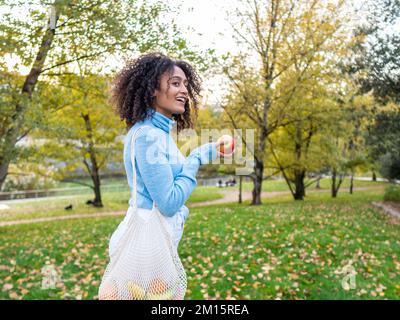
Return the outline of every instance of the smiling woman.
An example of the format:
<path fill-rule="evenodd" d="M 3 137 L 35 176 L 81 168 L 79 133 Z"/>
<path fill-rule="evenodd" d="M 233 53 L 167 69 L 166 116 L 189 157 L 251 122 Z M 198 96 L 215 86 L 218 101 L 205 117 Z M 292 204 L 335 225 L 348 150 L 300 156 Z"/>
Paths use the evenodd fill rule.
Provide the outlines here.
<path fill-rule="evenodd" d="M 187 158 L 183 156 L 170 134 L 171 127 L 176 123 L 178 131 L 193 126 L 193 114 L 197 113 L 198 97 L 200 93 L 200 80 L 194 69 L 185 61 L 171 59 L 161 53 L 149 53 L 129 62 L 117 76 L 114 83 L 112 99 L 120 116 L 126 123 L 129 130 L 124 143 L 124 161 L 127 177 L 131 190 L 131 196 L 126 216 L 112 235 L 109 242 L 109 252 L 110 260 L 99 289 L 99 299 L 183 299 L 186 291 L 186 275 L 178 255 L 177 250 L 189 212 L 185 204 L 197 184 L 196 176 L 200 166 L 208 163 L 217 158 L 217 149 L 222 142 L 205 144 L 193 150 Z"/>
<path fill-rule="evenodd" d="M 132 136 L 137 129 L 141 129 L 136 138 L 135 147 L 137 151 L 135 162 L 137 177 L 137 205 L 141 208 L 151 209 L 154 201 L 165 216 L 174 216 L 184 204 L 196 186 L 196 175 L 200 165 L 208 163 L 217 157 L 217 146 L 221 143 L 208 143 L 192 151 L 186 160 L 169 134 L 173 125 L 177 124 L 177 130 L 193 127 L 201 86 L 199 77 L 193 67 L 185 61 L 172 59 L 160 53 L 149 53 L 129 62 L 116 77 L 112 91 L 112 100 L 122 120 L 126 121 L 129 131 L 125 138 L 124 161 L 128 182 L 132 190 L 133 169 L 131 158 Z M 132 196 L 129 204 L 134 205 Z"/>
<path fill-rule="evenodd" d="M 111 101 L 116 108 L 116 110 L 122 120 L 126 122 L 128 128 L 130 128 L 136 123 L 145 119 L 154 111 L 158 112 L 173 120 L 177 123 L 177 130 L 180 131 L 186 128 L 192 128 L 194 119 L 197 115 L 198 106 L 201 89 L 201 82 L 200 78 L 193 67 L 187 62 L 180 60 L 173 60 L 166 56 L 160 53 L 150 53 L 133 60 L 129 61 L 116 77 L 113 85 Z"/>

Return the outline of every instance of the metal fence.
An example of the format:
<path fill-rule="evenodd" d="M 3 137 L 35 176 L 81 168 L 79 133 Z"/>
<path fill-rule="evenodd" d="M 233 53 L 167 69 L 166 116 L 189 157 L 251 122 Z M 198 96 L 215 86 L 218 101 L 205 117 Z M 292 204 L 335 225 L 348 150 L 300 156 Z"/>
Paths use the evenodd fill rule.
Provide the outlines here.
<path fill-rule="evenodd" d="M 28 190 L 20 191 L 4 192 L 0 192 L 0 201 L 22 199 L 31 199 L 49 197 L 63 196 L 67 196 L 86 195 L 84 194 L 93 195 L 93 190 L 88 187 L 73 187 L 71 188 L 60 188 L 45 190 Z M 224 176 L 212 178 L 202 179 L 198 179 L 198 185 L 203 186 L 217 186 L 220 179 L 224 183 L 228 180 L 235 178 L 238 184 L 238 177 L 233 175 L 231 176 Z M 100 188 L 103 193 L 120 192 L 129 192 L 129 188 L 127 184 L 122 183 L 120 184 L 115 184 L 105 185 Z M 358 177 L 354 179 L 357 180 L 371 181 L 371 177 Z M 251 181 L 250 177 L 243 177 L 243 182 Z M 387 179 L 377 178 L 377 181 L 387 181 Z M 396 180 L 395 183 L 400 184 L 400 180 Z"/>
<path fill-rule="evenodd" d="M 25 199 L 31 199 L 48 197 L 65 196 L 83 195 L 87 194 L 89 195 L 93 194 L 93 190 L 88 187 L 72 187 L 70 188 L 59 188 L 44 190 L 28 190 L 20 191 L 4 192 L 0 192 L 0 201 L 8 200 Z M 112 192 L 129 192 L 129 188 L 127 184 L 116 184 L 114 185 L 106 185 L 101 187 L 101 191 L 105 193 Z"/>

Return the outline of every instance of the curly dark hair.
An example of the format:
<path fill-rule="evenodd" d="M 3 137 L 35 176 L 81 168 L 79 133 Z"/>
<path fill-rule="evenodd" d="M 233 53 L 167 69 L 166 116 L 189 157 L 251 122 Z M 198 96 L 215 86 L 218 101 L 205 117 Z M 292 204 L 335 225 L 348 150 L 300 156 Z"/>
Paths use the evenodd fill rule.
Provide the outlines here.
<path fill-rule="evenodd" d="M 188 83 L 187 87 L 189 98 L 185 105 L 185 110 L 183 114 L 175 114 L 171 117 L 177 122 L 177 128 L 178 132 L 186 128 L 193 128 L 194 121 L 197 117 L 198 106 L 201 89 L 201 79 L 193 67 L 187 62 L 180 60 L 174 60 L 163 54 L 158 52 L 152 52 L 128 61 L 124 67 L 115 77 L 111 89 L 111 102 L 114 106 L 122 121 L 125 120 L 128 130 L 136 123 L 152 115 L 155 110 L 152 106 L 153 97 L 155 90 L 160 88 L 160 81 L 162 73 L 173 71 L 174 66 L 181 68 L 187 77 Z"/>

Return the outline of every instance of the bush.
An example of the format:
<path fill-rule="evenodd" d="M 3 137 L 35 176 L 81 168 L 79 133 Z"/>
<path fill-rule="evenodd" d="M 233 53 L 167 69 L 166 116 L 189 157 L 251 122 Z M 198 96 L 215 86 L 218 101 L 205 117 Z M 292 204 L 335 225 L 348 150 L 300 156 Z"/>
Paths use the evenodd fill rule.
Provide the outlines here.
<path fill-rule="evenodd" d="M 391 201 L 400 202 L 400 186 L 398 185 L 390 185 L 385 189 L 384 200 L 389 201 Z"/>
<path fill-rule="evenodd" d="M 379 160 L 380 166 L 380 170 L 379 170 L 383 177 L 384 177 L 390 180 L 400 179 L 400 159 L 399 155 L 396 155 L 391 153 L 387 153 L 382 156 L 381 156 Z"/>

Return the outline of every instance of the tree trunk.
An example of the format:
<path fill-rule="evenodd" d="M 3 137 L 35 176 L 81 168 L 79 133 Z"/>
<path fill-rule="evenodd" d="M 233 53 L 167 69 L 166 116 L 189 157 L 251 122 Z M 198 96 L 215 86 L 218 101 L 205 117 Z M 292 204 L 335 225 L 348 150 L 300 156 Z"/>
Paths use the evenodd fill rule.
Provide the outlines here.
<path fill-rule="evenodd" d="M 331 192 L 332 197 L 335 198 L 337 197 L 336 179 L 337 174 L 336 169 L 334 169 L 332 173 L 332 177 Z"/>
<path fill-rule="evenodd" d="M 375 182 L 377 181 L 377 177 L 375 172 L 373 169 L 372 174 L 372 181 L 376 181 Z"/>
<path fill-rule="evenodd" d="M 88 170 L 93 182 L 94 188 L 95 197 L 93 201 L 93 205 L 97 207 L 103 207 L 101 196 L 101 190 L 100 188 L 101 184 L 98 165 L 94 145 L 92 127 L 91 128 L 90 118 L 89 114 L 82 114 L 82 118 L 83 118 L 85 122 L 87 142 L 87 151 L 90 156 L 90 160 L 91 164 L 89 165 L 84 158 L 84 162 Z"/>
<path fill-rule="evenodd" d="M 321 189 L 320 184 L 320 179 L 317 180 L 316 189 Z"/>
<path fill-rule="evenodd" d="M 335 198 L 336 198 L 341 185 L 344 179 L 345 175 L 346 174 L 339 174 L 339 179 L 336 183 L 337 174 L 337 170 L 335 168 L 332 172 L 332 190 L 331 188 L 332 193 L 332 197 Z"/>
<path fill-rule="evenodd" d="M 295 191 L 293 195 L 295 200 L 304 200 L 305 190 L 304 184 L 305 170 L 300 169 L 295 167 L 294 172 L 294 179 Z M 299 123 L 296 123 L 296 133 L 295 152 L 295 156 L 296 162 L 300 165 L 301 165 L 302 153 L 302 145 L 301 145 L 300 141 L 302 141 L 302 133 L 301 122 L 297 122 Z"/>
<path fill-rule="evenodd" d="M 1 157 L 0 160 L 0 192 L 2 189 L 3 183 L 4 183 L 7 176 L 9 164 L 10 161 L 5 161 L 3 157 Z"/>
<path fill-rule="evenodd" d="M 242 203 L 242 180 L 243 176 L 241 174 L 239 177 L 239 201 L 237 202 Z"/>
<path fill-rule="evenodd" d="M 354 172 L 352 172 L 350 180 L 350 191 L 349 189 L 351 195 L 352 193 L 353 195 L 353 184 L 354 176 Z"/>
<path fill-rule="evenodd" d="M 101 188 L 100 190 L 101 185 L 100 176 L 99 178 L 98 174 L 97 172 L 95 176 L 92 176 L 92 178 L 94 185 L 95 198 L 93 202 L 93 205 L 96 207 L 103 207 L 101 196 Z"/>
<path fill-rule="evenodd" d="M 295 170 L 295 188 L 294 199 L 297 200 L 304 200 L 305 192 L 304 179 L 305 175 L 305 171 L 304 170 L 298 171 L 300 170 Z"/>
<path fill-rule="evenodd" d="M 0 138 L 1 143 L 0 148 L 1 151 L 0 156 L 0 191 L 7 176 L 9 165 L 15 154 L 15 146 L 21 134 L 21 131 L 24 127 L 26 107 L 27 109 L 27 103 L 31 98 L 39 76 L 43 69 L 47 55 L 49 51 L 54 38 L 55 31 L 54 26 L 51 28 L 49 19 L 49 25 L 44 35 L 35 60 L 30 71 L 30 72 L 26 78 L 21 91 L 21 95 L 22 99 L 16 104 L 15 112 L 12 118 L 12 122 L 10 126 Z M 56 11 L 55 21 L 57 22 L 60 14 Z"/>
<path fill-rule="evenodd" d="M 261 200 L 261 196 L 263 177 L 263 171 L 264 167 L 262 162 L 256 160 L 255 163 L 254 172 L 255 170 L 255 176 L 253 180 L 254 184 L 253 190 L 252 193 L 252 205 L 258 205 L 262 204 Z"/>
<path fill-rule="evenodd" d="M 252 201 L 251 205 L 262 205 L 261 197 L 263 177 L 264 168 L 264 164 L 262 156 L 259 157 L 255 157 L 254 168 L 254 172 L 255 176 L 253 180 L 254 185 L 252 193 Z M 263 112 L 264 126 L 261 130 L 258 145 L 258 149 L 261 154 L 264 154 L 265 149 L 266 145 L 267 133 L 267 117 L 270 101 L 268 97 L 264 102 L 264 108 Z"/>

